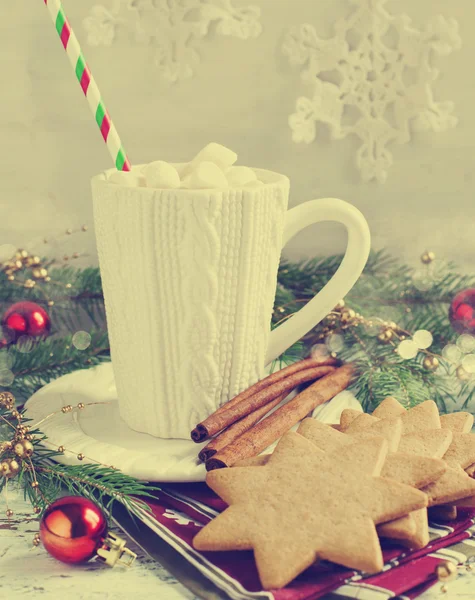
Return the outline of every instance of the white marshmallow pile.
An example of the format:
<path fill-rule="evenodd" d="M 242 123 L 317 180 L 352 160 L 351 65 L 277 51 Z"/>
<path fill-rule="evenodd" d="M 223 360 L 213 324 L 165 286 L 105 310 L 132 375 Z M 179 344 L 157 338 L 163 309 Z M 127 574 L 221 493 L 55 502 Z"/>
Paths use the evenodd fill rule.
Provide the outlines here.
<path fill-rule="evenodd" d="M 204 189 L 255 188 L 263 184 L 251 168 L 243 166 L 233 166 L 237 159 L 237 154 L 225 147 L 217 143 L 211 143 L 206 146 L 188 163 L 178 169 L 173 165 L 164 161 L 155 161 L 144 166 L 139 170 L 133 168 L 130 172 L 115 171 L 108 178 L 109 182 L 128 187 L 145 187 L 157 189 Z"/>

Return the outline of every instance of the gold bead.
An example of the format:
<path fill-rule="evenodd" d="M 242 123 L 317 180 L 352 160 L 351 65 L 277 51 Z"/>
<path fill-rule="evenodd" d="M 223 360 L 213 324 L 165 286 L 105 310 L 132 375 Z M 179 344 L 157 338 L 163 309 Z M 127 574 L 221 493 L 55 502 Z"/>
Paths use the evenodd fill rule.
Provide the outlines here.
<path fill-rule="evenodd" d="M 32 542 L 35 547 L 40 545 L 41 541 L 40 539 L 35 537 Z"/>
<path fill-rule="evenodd" d="M 350 309 L 346 309 L 342 311 L 341 316 L 341 321 L 343 322 L 347 322 L 355 318 L 356 314 L 354 310 Z"/>
<path fill-rule="evenodd" d="M 15 276 L 14 275 L 10 275 L 7 277 L 8 281 L 13 281 L 15 280 Z"/>
<path fill-rule="evenodd" d="M 50 307 L 54 306 L 54 301 L 50 300 L 47 303 L 48 306 Z"/>
<path fill-rule="evenodd" d="M 20 469 L 20 465 L 16 459 L 13 458 L 8 460 L 8 463 L 10 471 L 10 476 L 14 476 L 19 473 Z"/>
<path fill-rule="evenodd" d="M 60 445 L 57 450 L 58 453 L 64 453 L 64 446 Z"/>
<path fill-rule="evenodd" d="M 68 289 L 69 289 L 73 286 L 69 283 L 67 283 L 65 287 Z"/>
<path fill-rule="evenodd" d="M 454 580 L 457 576 L 457 567 L 451 561 L 445 561 L 437 565 L 435 572 L 437 577 L 439 581 L 446 583 Z"/>
<path fill-rule="evenodd" d="M 83 410 L 85 408 L 85 404 L 83 402 L 79 402 L 81 403 L 78 403 L 77 407 L 79 410 Z"/>
<path fill-rule="evenodd" d="M 36 480 L 31 482 L 31 487 L 35 489 L 38 488 L 39 485 L 37 481 Z"/>
<path fill-rule="evenodd" d="M 18 260 L 13 263 L 13 268 L 17 270 L 21 269 L 23 266 L 23 264 L 21 260 Z"/>
<path fill-rule="evenodd" d="M 67 235 L 71 235 L 72 233 L 72 229 L 68 228 L 66 231 L 66 233 Z"/>
<path fill-rule="evenodd" d="M 23 259 L 28 257 L 29 255 L 27 251 L 22 249 L 20 249 L 17 254 L 18 257 Z"/>
<path fill-rule="evenodd" d="M 51 277 L 47 276 L 46 278 L 45 276 L 45 282 L 49 282 L 51 281 Z"/>
<path fill-rule="evenodd" d="M 36 283 L 35 281 L 31 279 L 27 279 L 24 284 L 24 287 L 28 289 L 35 287 Z"/>
<path fill-rule="evenodd" d="M 67 412 L 67 407 L 65 406 L 64 405 L 61 409 L 61 411 L 63 414 Z"/>
<path fill-rule="evenodd" d="M 33 269 L 32 274 L 36 279 L 40 279 L 41 278 L 41 274 L 40 269 L 36 268 L 37 269 Z"/>
<path fill-rule="evenodd" d="M 428 356 L 424 358 L 423 363 L 423 367 L 428 370 L 435 371 L 439 366 L 439 361 L 437 357 L 435 356 Z"/>
<path fill-rule="evenodd" d="M 22 442 L 17 442 L 14 447 L 14 451 L 17 456 L 22 457 L 25 455 L 25 450 Z"/>
<path fill-rule="evenodd" d="M 77 458 L 80 462 L 81 461 L 85 458 L 83 454 L 81 453 L 80 452 L 77 456 Z"/>
<path fill-rule="evenodd" d="M 17 419 L 19 420 L 21 419 L 21 415 L 17 410 L 13 410 L 11 413 L 12 417 Z"/>
<path fill-rule="evenodd" d="M 434 252 L 430 251 L 426 251 L 421 255 L 421 259 L 422 263 L 427 264 L 428 264 L 432 263 L 435 259 L 436 257 Z"/>
<path fill-rule="evenodd" d="M 32 443 L 30 441 L 26 440 L 22 442 L 24 450 L 24 454 L 28 457 L 31 457 L 34 452 L 34 447 Z"/>
<path fill-rule="evenodd" d="M 66 406 L 67 412 L 71 412 L 73 409 L 72 405 L 68 405 Z"/>
<path fill-rule="evenodd" d="M 39 514 L 41 512 L 41 508 L 37 506 L 35 506 L 34 508 L 33 506 L 33 511 L 35 514 Z M 36 539 L 36 535 L 38 535 L 37 533 L 35 536 L 35 540 Z"/>
<path fill-rule="evenodd" d="M 10 411 L 13 407 L 15 402 L 15 399 L 12 393 L 8 392 L 0 392 L 0 405 Z"/>
<path fill-rule="evenodd" d="M 6 510 L 6 515 L 8 518 L 12 517 L 14 513 L 13 514 L 13 510 L 9 509 Z"/>
<path fill-rule="evenodd" d="M 31 260 L 32 264 L 36 265 L 40 265 L 41 264 L 41 260 L 40 257 L 36 256 L 33 256 Z"/>
<path fill-rule="evenodd" d="M 336 305 L 334 309 L 334 310 L 338 311 L 343 309 L 345 306 L 345 302 L 344 300 L 340 300 Z"/>
<path fill-rule="evenodd" d="M 471 378 L 470 373 L 469 373 L 460 365 L 456 370 L 456 375 L 459 380 L 463 381 L 467 381 Z"/>
<path fill-rule="evenodd" d="M 32 441 L 34 439 L 33 436 L 34 435 L 29 434 L 25 436 L 25 439 L 29 441 Z"/>

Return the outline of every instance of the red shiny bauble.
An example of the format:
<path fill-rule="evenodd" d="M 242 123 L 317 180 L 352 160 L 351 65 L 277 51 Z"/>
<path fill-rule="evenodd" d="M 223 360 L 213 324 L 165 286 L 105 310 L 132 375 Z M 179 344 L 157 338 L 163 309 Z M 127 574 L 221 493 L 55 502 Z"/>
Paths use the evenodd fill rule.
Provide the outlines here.
<path fill-rule="evenodd" d="M 93 502 L 83 497 L 75 496 L 68 496 L 59 499 L 52 503 L 45 511 L 40 524 L 40 536 L 45 549 L 55 558 L 66 563 L 78 563 L 87 561 L 93 557 L 107 533 L 107 522 L 100 508 Z"/>
<path fill-rule="evenodd" d="M 453 329 L 459 333 L 464 333 L 475 334 L 475 289 L 467 289 L 457 294 L 451 303 L 449 311 L 449 318 Z"/>
<path fill-rule="evenodd" d="M 36 337 L 47 336 L 51 329 L 51 321 L 49 315 L 42 307 L 35 303 L 30 301 L 24 301 L 12 304 L 2 316 L 1 323 L 3 334 L 7 342 L 16 342 L 21 336 Z"/>

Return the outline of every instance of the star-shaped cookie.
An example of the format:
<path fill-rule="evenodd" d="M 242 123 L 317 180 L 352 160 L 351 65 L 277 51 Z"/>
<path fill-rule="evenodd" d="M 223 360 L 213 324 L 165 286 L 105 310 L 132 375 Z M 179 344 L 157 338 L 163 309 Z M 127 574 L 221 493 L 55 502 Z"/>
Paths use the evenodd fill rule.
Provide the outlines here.
<path fill-rule="evenodd" d="M 349 433 L 362 430 L 378 419 L 382 420 L 399 416 L 403 425 L 403 433 L 399 449 L 407 453 L 408 449 L 404 447 L 406 437 L 412 433 L 421 433 L 427 430 L 432 430 L 432 436 L 436 435 L 434 430 L 450 432 L 452 439 L 444 455 L 444 459 L 450 467 L 442 477 L 424 489 L 429 496 L 429 506 L 457 502 L 475 494 L 475 482 L 462 470 L 475 462 L 475 435 L 461 432 L 467 431 L 473 422 L 473 418 L 467 413 L 453 413 L 459 416 L 447 415 L 440 417 L 436 402 L 429 400 L 407 410 L 394 399 L 390 397 L 384 400 L 371 415 L 354 414 L 346 415 L 344 420 L 346 424 L 345 431 Z M 435 454 L 423 450 L 420 443 L 412 447 L 412 452 L 426 456 L 435 456 L 440 457 L 440 450 Z M 433 441 L 433 450 L 437 445 L 437 440 Z M 424 443 L 431 442 L 427 438 Z"/>
<path fill-rule="evenodd" d="M 441 477 L 447 469 L 447 465 L 439 459 L 415 455 L 409 441 L 405 445 L 407 453 L 396 452 L 401 435 L 402 424 L 400 418 L 378 420 L 365 430 L 357 431 L 352 435 L 343 434 L 313 419 L 305 419 L 299 427 L 298 432 L 320 448 L 327 451 L 336 451 L 340 447 L 352 444 L 362 436 L 369 436 L 382 435 L 387 439 L 388 435 L 392 443 L 393 454 L 388 454 L 381 475 L 415 487 L 421 488 Z M 393 521 L 379 525 L 377 531 L 380 536 L 390 539 L 394 539 L 414 549 L 425 547 L 429 541 L 428 521 L 426 509 L 422 509 Z M 442 440 L 434 453 L 442 456 L 450 443 L 450 432 L 440 432 Z M 412 435 L 417 440 L 417 434 Z"/>
<path fill-rule="evenodd" d="M 197 550 L 253 550 L 263 589 L 272 589 L 285 586 L 317 559 L 329 560 L 353 569 L 374 573 L 382 570 L 383 560 L 375 524 L 397 518 L 427 505 L 427 496 L 411 487 L 378 476 L 387 455 L 388 445 L 384 439 L 370 439 L 341 448 L 335 453 L 320 452 L 310 441 L 290 431 L 280 441 L 267 464 L 260 468 L 242 467 L 212 471 L 207 474 L 207 484 L 230 506 L 195 535 L 193 543 Z"/>

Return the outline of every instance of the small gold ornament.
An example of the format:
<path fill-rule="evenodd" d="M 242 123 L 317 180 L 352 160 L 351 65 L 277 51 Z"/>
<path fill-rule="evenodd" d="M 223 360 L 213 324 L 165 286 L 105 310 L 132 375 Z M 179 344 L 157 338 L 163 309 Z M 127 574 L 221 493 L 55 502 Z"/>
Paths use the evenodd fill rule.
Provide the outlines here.
<path fill-rule="evenodd" d="M 7 281 L 13 281 L 15 280 L 15 276 L 13 275 L 8 275 L 7 279 L 9 280 Z"/>
<path fill-rule="evenodd" d="M 345 323 L 346 323 L 354 319 L 356 315 L 355 311 L 351 309 L 346 309 L 342 311 L 341 316 L 341 321 Z"/>
<path fill-rule="evenodd" d="M 16 459 L 12 458 L 6 460 L 5 462 L 8 464 L 9 472 L 4 475 L 8 478 L 11 478 L 18 474 L 20 470 L 20 465 Z"/>
<path fill-rule="evenodd" d="M 48 306 L 50 307 L 54 306 L 54 301 L 50 300 L 47 303 Z"/>
<path fill-rule="evenodd" d="M 378 340 L 384 343 L 386 343 L 390 341 L 393 337 L 394 336 L 394 332 L 390 329 L 388 328 L 381 332 L 378 336 Z"/>
<path fill-rule="evenodd" d="M 22 442 L 17 442 L 14 446 L 14 450 L 15 454 L 21 458 L 24 456 L 25 456 L 25 450 Z"/>
<path fill-rule="evenodd" d="M 13 514 L 13 510 L 9 509 L 6 510 L 6 515 L 8 518 L 12 517 L 14 513 Z"/>
<path fill-rule="evenodd" d="M 39 485 L 37 481 L 36 480 L 31 482 L 31 487 L 35 489 L 38 488 Z"/>
<path fill-rule="evenodd" d="M 434 371 L 438 368 L 440 363 L 439 362 L 438 358 L 435 356 L 428 356 L 424 358 L 423 363 L 423 367 L 428 370 L 433 371 Z"/>
<path fill-rule="evenodd" d="M 79 402 L 81 403 L 78 403 L 77 407 L 79 410 L 83 410 L 85 408 L 85 404 L 83 402 Z"/>
<path fill-rule="evenodd" d="M 34 287 L 35 287 L 36 283 L 35 281 L 31 279 L 27 279 L 24 284 L 24 287 L 30 289 Z"/>
<path fill-rule="evenodd" d="M 62 445 L 58 447 L 57 452 L 62 453 L 64 453 L 64 445 L 63 447 Z"/>
<path fill-rule="evenodd" d="M 68 283 L 67 283 L 65 287 L 68 289 L 70 289 L 72 286 L 72 284 Z"/>
<path fill-rule="evenodd" d="M 44 281 L 46 282 L 50 282 L 51 281 L 51 277 L 47 276 Z"/>
<path fill-rule="evenodd" d="M 80 453 L 77 455 L 77 459 L 80 461 L 81 461 L 85 458 L 84 454 Z"/>
<path fill-rule="evenodd" d="M 10 473 L 9 465 L 7 461 L 2 461 L 0 464 L 0 472 L 4 477 L 8 477 Z"/>
<path fill-rule="evenodd" d="M 12 417 L 17 419 L 18 420 L 22 419 L 21 418 L 21 414 L 17 410 L 13 410 L 11 413 Z"/>
<path fill-rule="evenodd" d="M 456 370 L 456 375 L 459 380 L 463 381 L 467 381 L 470 379 L 471 375 L 460 365 Z"/>
<path fill-rule="evenodd" d="M 451 561 L 445 561 L 439 564 L 438 564 L 435 570 L 437 578 L 440 582 L 445 583 L 455 580 L 457 576 L 457 567 Z"/>
<path fill-rule="evenodd" d="M 41 512 L 41 508 L 37 506 L 34 506 L 33 509 L 34 514 L 39 514 Z"/>
<path fill-rule="evenodd" d="M 66 231 L 66 233 L 67 235 L 71 235 L 72 233 L 72 229 L 68 228 Z"/>
<path fill-rule="evenodd" d="M 336 311 L 342 311 L 345 306 L 345 302 L 344 300 L 340 300 L 336 305 L 334 309 Z"/>
<path fill-rule="evenodd" d="M 24 448 L 24 452 L 26 457 L 31 457 L 34 452 L 34 447 L 31 441 L 25 440 L 22 443 Z"/>
<path fill-rule="evenodd" d="M 12 409 L 15 403 L 15 399 L 12 393 L 6 391 L 4 392 L 0 392 L 0 406 L 4 407 L 5 409 L 10 410 Z"/>
<path fill-rule="evenodd" d="M 32 545 L 36 547 L 39 546 L 41 542 L 40 538 L 35 536 L 32 543 L 34 544 Z"/>
<path fill-rule="evenodd" d="M 428 264 L 432 263 L 435 259 L 436 257 L 434 252 L 430 251 L 425 251 L 421 256 L 421 260 L 423 264 Z"/>

